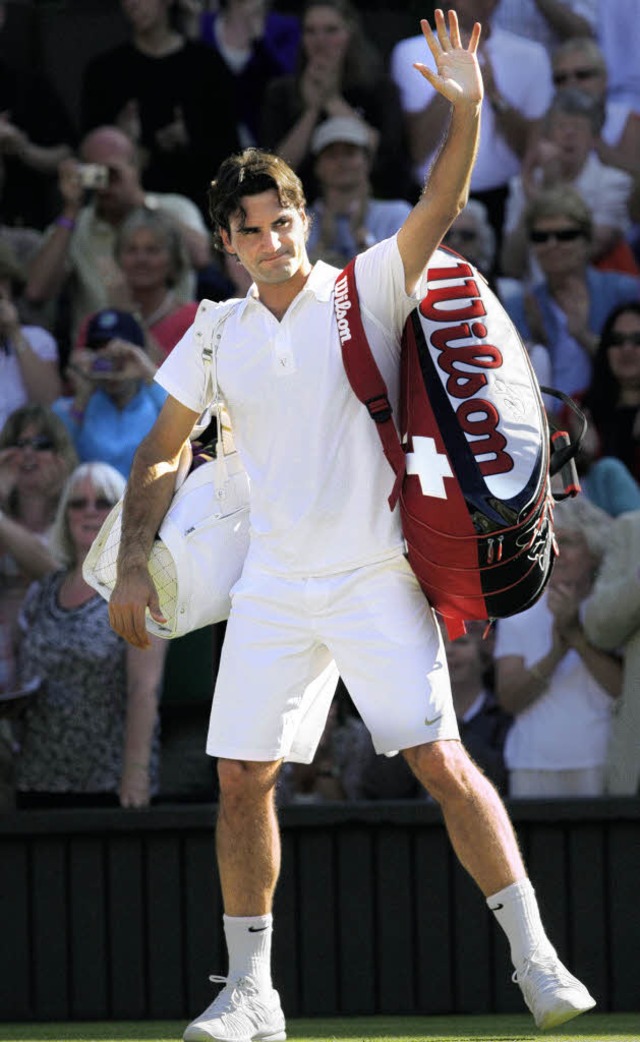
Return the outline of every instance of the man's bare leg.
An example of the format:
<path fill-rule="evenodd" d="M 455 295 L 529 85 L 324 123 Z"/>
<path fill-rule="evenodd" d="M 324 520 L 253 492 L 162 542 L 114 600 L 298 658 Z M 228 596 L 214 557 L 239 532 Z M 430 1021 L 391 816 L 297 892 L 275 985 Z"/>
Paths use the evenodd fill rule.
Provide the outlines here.
<path fill-rule="evenodd" d="M 570 974 L 559 960 L 542 924 L 535 893 L 527 876 L 514 831 L 502 801 L 493 786 L 472 761 L 460 741 L 440 741 L 406 750 L 404 754 L 416 776 L 441 806 L 448 833 L 457 856 L 485 895 L 488 904 L 509 939 L 516 980 L 539 1028 L 548 1028 L 558 1026 L 594 1006 L 595 1002 L 582 983 Z"/>
<path fill-rule="evenodd" d="M 406 750 L 404 754 L 413 772 L 441 807 L 450 839 L 459 860 L 487 897 L 527 876 L 513 828 L 503 803 L 494 787 L 470 759 L 461 743 L 456 741 L 430 743 Z"/>
<path fill-rule="evenodd" d="M 221 759 L 218 764 L 220 784 L 220 802 L 216 833 L 216 846 L 224 909 L 227 916 L 236 917 L 259 916 L 271 913 L 273 896 L 280 869 L 281 849 L 274 794 L 280 763 L 241 762 Z"/>

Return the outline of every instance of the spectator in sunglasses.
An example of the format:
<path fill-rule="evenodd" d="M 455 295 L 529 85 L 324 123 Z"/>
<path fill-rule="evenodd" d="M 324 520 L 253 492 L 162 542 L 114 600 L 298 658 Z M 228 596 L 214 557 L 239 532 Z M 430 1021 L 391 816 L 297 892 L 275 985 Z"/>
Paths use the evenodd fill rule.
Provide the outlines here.
<path fill-rule="evenodd" d="M 533 281 L 541 274 L 536 263 L 538 254 L 531 255 L 524 215 L 526 207 L 541 192 L 554 187 L 570 186 L 577 191 L 591 211 L 590 261 L 598 266 L 639 273 L 627 237 L 631 234 L 630 203 L 633 192 L 633 178 L 624 170 L 603 164 L 598 157 L 596 149 L 604 119 L 603 101 L 573 87 L 558 91 L 546 115 L 542 131 L 525 157 L 520 174 L 512 179 L 509 186 L 501 260 L 503 272 L 516 278 L 529 277 Z"/>
<path fill-rule="evenodd" d="M 640 112 L 634 111 L 630 102 L 608 97 L 607 90 L 608 80 L 607 69 L 603 53 L 597 42 L 589 37 L 578 37 L 565 41 L 552 52 L 552 68 L 554 84 L 558 91 L 576 88 L 596 99 L 604 107 L 604 121 L 595 145 L 598 156 L 603 163 L 620 168 L 634 175 L 640 173 Z"/>
<path fill-rule="evenodd" d="M 154 380 L 157 367 L 146 352 L 144 328 L 129 312 L 110 308 L 95 312 L 85 327 L 86 335 L 83 347 L 74 351 L 69 360 L 68 376 L 74 392 L 72 396 L 59 398 L 52 407 L 67 426 L 81 461 L 101 461 L 111 463 L 126 479 L 138 444 L 152 427 L 165 401 L 166 393 Z"/>
<path fill-rule="evenodd" d="M 617 457 L 624 462 L 639 483 L 640 481 L 640 301 L 630 300 L 614 308 L 605 319 L 593 365 L 593 377 L 583 400 L 599 436 L 602 455 Z"/>
<path fill-rule="evenodd" d="M 107 514 L 124 491 L 125 481 L 114 468 L 101 462 L 80 465 L 70 476 L 61 496 L 51 540 L 62 567 L 31 586 L 21 609 L 18 660 L 19 683 L 40 689 L 28 701 L 17 730 L 19 748 L 16 765 L 17 801 L 19 807 L 106 805 L 137 807 L 147 805 L 156 788 L 158 767 L 157 698 L 163 671 L 165 646 L 157 639 L 144 653 L 126 644 L 109 626 L 107 603 L 84 581 L 81 565 Z"/>
<path fill-rule="evenodd" d="M 590 210 L 579 194 L 568 185 L 541 192 L 526 206 L 523 228 L 542 275 L 542 280 L 531 288 L 523 287 L 505 299 L 505 305 L 524 339 L 545 344 L 550 352 L 552 368 L 551 385 L 571 395 L 585 391 L 591 381 L 592 363 L 607 316 L 614 306 L 640 298 L 640 278 L 619 272 L 599 270 L 590 264 L 593 224 Z"/>

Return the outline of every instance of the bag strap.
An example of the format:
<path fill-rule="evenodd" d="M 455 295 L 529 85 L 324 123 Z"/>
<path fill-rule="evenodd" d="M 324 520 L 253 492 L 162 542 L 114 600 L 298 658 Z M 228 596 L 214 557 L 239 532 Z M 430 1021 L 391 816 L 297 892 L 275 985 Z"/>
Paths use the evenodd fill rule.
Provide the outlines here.
<path fill-rule="evenodd" d="M 225 302 L 221 305 L 204 299 L 200 304 L 194 322 L 194 334 L 197 342 L 200 346 L 205 370 L 208 374 L 212 392 L 211 408 L 216 420 L 216 430 L 214 448 L 214 455 L 217 468 L 220 472 L 216 480 L 217 489 L 223 489 L 228 477 L 224 444 L 223 401 L 219 389 L 217 369 L 217 357 L 223 330 L 227 320 L 237 305 L 238 301 Z"/>
<path fill-rule="evenodd" d="M 344 367 L 351 386 L 358 399 L 364 404 L 375 423 L 385 456 L 395 475 L 395 481 L 388 501 L 390 509 L 394 509 L 399 496 L 406 469 L 406 458 L 393 417 L 393 410 L 388 397 L 388 389 L 373 355 L 363 326 L 356 284 L 354 257 L 336 280 L 334 292 L 334 307 L 341 344 Z"/>

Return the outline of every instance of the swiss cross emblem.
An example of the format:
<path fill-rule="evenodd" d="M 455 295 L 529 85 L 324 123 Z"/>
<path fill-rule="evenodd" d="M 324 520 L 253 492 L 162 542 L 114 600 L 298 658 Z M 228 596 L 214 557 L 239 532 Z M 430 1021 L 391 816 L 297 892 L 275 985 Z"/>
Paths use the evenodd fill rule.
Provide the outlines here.
<path fill-rule="evenodd" d="M 447 456 L 442 453 L 438 453 L 434 439 L 430 437 L 413 436 L 413 452 L 406 454 L 406 473 L 418 476 L 423 495 L 443 499 L 448 498 L 444 482 L 444 477 L 454 477 Z"/>

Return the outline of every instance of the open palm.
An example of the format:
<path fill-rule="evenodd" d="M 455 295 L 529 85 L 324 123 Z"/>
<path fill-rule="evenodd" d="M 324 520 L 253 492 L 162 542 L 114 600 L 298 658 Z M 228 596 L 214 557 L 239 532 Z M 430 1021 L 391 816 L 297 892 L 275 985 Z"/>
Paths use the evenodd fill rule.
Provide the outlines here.
<path fill-rule="evenodd" d="M 435 35 L 426 19 L 421 21 L 421 28 L 438 69 L 435 73 L 422 63 L 414 63 L 414 67 L 427 79 L 436 90 L 454 104 L 466 102 L 472 104 L 481 102 L 483 95 L 482 77 L 476 55 L 481 29 L 479 23 L 475 23 L 467 48 L 462 46 L 457 16 L 453 10 L 448 12 L 449 27 L 448 32 L 443 11 L 437 8 L 434 13 L 436 28 Z"/>

